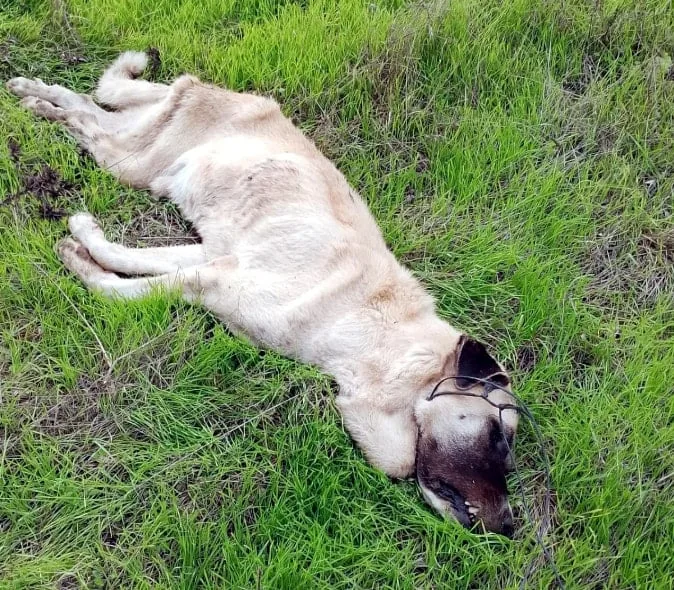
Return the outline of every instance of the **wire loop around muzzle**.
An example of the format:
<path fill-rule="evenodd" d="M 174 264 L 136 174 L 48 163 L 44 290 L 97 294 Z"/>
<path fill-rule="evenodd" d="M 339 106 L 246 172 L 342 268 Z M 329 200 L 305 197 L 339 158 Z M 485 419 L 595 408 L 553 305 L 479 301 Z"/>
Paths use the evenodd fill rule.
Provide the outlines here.
<path fill-rule="evenodd" d="M 505 443 L 507 450 L 513 461 L 514 471 L 516 477 L 524 511 L 529 522 L 534 524 L 534 518 L 527 502 L 522 478 L 516 462 L 514 452 L 505 434 L 503 419 L 503 412 L 510 410 L 515 411 L 527 418 L 534 431 L 540 454 L 543 460 L 546 491 L 543 504 L 544 517 L 536 529 L 536 541 L 539 546 L 555 577 L 555 583 L 558 588 L 565 589 L 565 583 L 556 565 L 553 555 L 543 538 L 552 521 L 551 506 L 552 489 L 551 484 L 550 464 L 548 456 L 540 429 L 530 410 L 520 398 L 507 388 L 489 379 L 463 375 L 455 375 L 441 379 L 436 384 L 426 401 L 432 401 L 439 396 L 450 395 L 479 398 L 498 410 L 501 435 Z M 495 390 L 504 392 L 515 400 L 514 404 L 507 403 L 499 404 L 489 399 L 489 393 Z M 440 386 L 449 381 L 454 381 L 458 390 L 439 391 Z M 520 584 L 520 588 L 524 588 L 529 577 L 534 569 L 532 561 Z M 475 393 L 467 391 L 476 384 L 484 385 L 482 393 Z M 459 385 L 458 380 L 466 381 L 469 385 L 465 387 Z"/>

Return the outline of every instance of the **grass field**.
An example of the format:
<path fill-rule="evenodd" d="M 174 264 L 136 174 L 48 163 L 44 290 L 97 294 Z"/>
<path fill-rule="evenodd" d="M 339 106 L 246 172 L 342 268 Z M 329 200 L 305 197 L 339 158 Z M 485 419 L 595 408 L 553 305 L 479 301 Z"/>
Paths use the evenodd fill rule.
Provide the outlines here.
<path fill-rule="evenodd" d="M 50 0 L 0 0 L 0 80 L 24 74 L 89 92 L 106 63 L 122 50 L 155 47 L 161 52 L 150 75 L 165 81 L 184 71 L 232 88 L 271 94 L 336 163 L 368 201 L 391 248 L 436 294 L 443 317 L 487 342 L 514 372 L 516 390 L 530 406 L 541 428 L 552 466 L 554 514 L 545 538 L 568 588 L 665 589 L 674 587 L 674 71 L 674 9 L 669 1 L 459 1 L 408 6 L 397 0 Z M 111 302 L 91 294 L 62 268 L 52 248 L 66 230 L 64 215 L 87 209 L 100 218 L 109 237 L 133 246 L 182 243 L 195 237 L 173 209 L 119 185 L 92 162 L 59 127 L 34 119 L 2 88 L 0 105 L 0 588 L 518 588 L 552 588 L 555 576 L 534 541 L 545 491 L 540 454 L 530 427 L 523 425 L 517 447 L 525 497 L 537 522 L 527 523 L 518 494 L 513 497 L 520 527 L 516 540 L 471 534 L 427 509 L 413 482 L 394 483 L 367 465 L 340 425 L 329 377 L 230 336 L 206 311 L 160 295 L 130 304 Z"/>

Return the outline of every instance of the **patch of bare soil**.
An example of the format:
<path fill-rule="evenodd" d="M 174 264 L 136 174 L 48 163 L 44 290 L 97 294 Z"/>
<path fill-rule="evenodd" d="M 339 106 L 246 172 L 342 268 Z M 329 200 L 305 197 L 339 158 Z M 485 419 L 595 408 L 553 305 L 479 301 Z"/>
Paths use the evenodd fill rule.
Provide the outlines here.
<path fill-rule="evenodd" d="M 13 138 L 8 138 L 8 144 L 10 159 L 18 172 L 23 186 L 18 192 L 7 196 L 1 204 L 6 205 L 17 202 L 23 197 L 27 197 L 38 205 L 38 214 L 41 218 L 49 220 L 59 220 L 68 214 L 61 205 L 62 201 L 70 200 L 76 188 L 70 183 L 62 179 L 58 171 L 52 168 L 46 163 L 31 165 L 22 162 L 20 144 Z"/>
<path fill-rule="evenodd" d="M 150 208 L 135 215 L 131 223 L 124 227 L 121 233 L 122 242 L 129 247 L 162 246 L 199 243 L 201 238 L 189 222 L 171 205 L 163 201 L 155 204 Z"/>
<path fill-rule="evenodd" d="M 667 71 L 665 75 L 665 79 L 669 81 L 674 81 L 674 64 L 672 64 Z"/>
<path fill-rule="evenodd" d="M 158 76 L 162 64 L 159 50 L 155 47 L 151 46 L 146 49 L 149 60 L 147 71 L 148 78 L 152 80 L 156 80 Z"/>
<path fill-rule="evenodd" d="M 68 391 L 51 394 L 36 395 L 34 391 L 10 390 L 10 395 L 14 397 L 18 410 L 16 427 L 27 427 L 36 432 L 50 436 L 63 437 L 64 441 L 69 438 L 78 440 L 92 436 L 112 436 L 118 429 L 113 420 L 105 415 L 100 404 L 101 398 L 114 388 L 114 383 L 103 383 L 102 379 L 95 380 L 85 377 L 80 378 L 74 388 Z"/>
<path fill-rule="evenodd" d="M 101 541 L 104 547 L 110 549 L 114 549 L 117 545 L 121 534 L 123 530 L 119 523 L 115 522 L 111 522 L 108 526 L 101 534 Z"/>
<path fill-rule="evenodd" d="M 562 82 L 562 89 L 571 95 L 578 97 L 583 95 L 589 86 L 601 73 L 595 56 L 586 53 L 583 58 L 582 68 L 580 74 L 568 75 Z"/>
<path fill-rule="evenodd" d="M 592 572 L 580 580 L 579 581 L 583 587 L 589 590 L 604 590 L 607 586 L 610 576 L 611 571 L 610 568 L 610 560 L 607 558 L 601 558 L 597 560 Z"/>
<path fill-rule="evenodd" d="M 75 576 L 70 574 L 66 574 L 59 579 L 57 583 L 57 588 L 60 590 L 75 590 L 81 587 L 80 586 Z"/>

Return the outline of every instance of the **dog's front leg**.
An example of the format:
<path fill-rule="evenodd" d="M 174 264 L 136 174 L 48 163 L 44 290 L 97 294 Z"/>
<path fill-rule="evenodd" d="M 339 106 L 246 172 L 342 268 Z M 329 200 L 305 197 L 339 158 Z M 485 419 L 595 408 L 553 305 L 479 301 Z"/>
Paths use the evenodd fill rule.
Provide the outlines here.
<path fill-rule="evenodd" d="M 69 228 L 75 238 L 83 245 L 94 260 L 105 270 L 131 275 L 159 275 L 178 271 L 180 269 L 199 265 L 208 261 L 202 244 L 194 244 L 163 247 L 131 248 L 107 241 L 99 225 L 93 216 L 87 213 L 78 213 L 69 218 Z"/>
<path fill-rule="evenodd" d="M 123 278 L 105 269 L 94 260 L 84 245 L 72 238 L 65 238 L 58 246 L 58 253 L 65 266 L 81 279 L 90 289 L 111 297 L 126 299 L 142 298 L 156 288 L 179 289 L 184 297 L 190 301 L 200 300 L 210 309 L 218 301 L 221 285 L 227 282 L 226 275 L 237 267 L 236 257 L 227 256 L 205 263 L 178 269 L 172 272 L 150 277 L 136 278 Z"/>
<path fill-rule="evenodd" d="M 415 475 L 415 458 L 417 439 L 417 426 L 413 416 L 412 408 L 403 408 L 389 411 L 375 406 L 371 400 L 358 398 L 356 394 L 347 395 L 339 394 L 335 401 L 340 411 L 346 428 L 363 452 L 371 464 L 380 469 L 392 478 L 405 478 Z"/>

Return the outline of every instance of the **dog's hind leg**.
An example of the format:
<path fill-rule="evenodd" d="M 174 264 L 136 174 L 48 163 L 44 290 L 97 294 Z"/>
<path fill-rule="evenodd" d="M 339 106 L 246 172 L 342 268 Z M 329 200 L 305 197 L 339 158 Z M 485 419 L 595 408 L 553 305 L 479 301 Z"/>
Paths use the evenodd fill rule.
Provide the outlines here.
<path fill-rule="evenodd" d="M 206 265 L 199 265 L 153 277 L 139 278 L 123 278 L 101 267 L 90 255 L 84 246 L 72 238 L 67 238 L 58 243 L 58 254 L 65 266 L 82 280 L 89 289 L 103 294 L 110 297 L 119 297 L 127 299 L 139 298 L 149 293 L 153 288 L 162 287 L 170 289 L 179 288 L 187 300 L 192 301 L 196 300 L 203 289 L 201 281 L 202 270 L 208 275 L 208 269 Z"/>
<path fill-rule="evenodd" d="M 69 228 L 73 235 L 87 250 L 96 263 L 106 270 L 132 275 L 156 275 L 174 272 L 181 269 L 205 263 L 207 259 L 202 244 L 181 245 L 166 247 L 130 248 L 107 241 L 96 220 L 89 213 L 79 213 L 69 218 Z"/>
<path fill-rule="evenodd" d="M 66 110 L 75 110 L 85 112 L 94 116 L 101 122 L 111 120 L 114 116 L 97 105 L 89 95 L 77 93 L 59 85 L 48 85 L 38 78 L 32 79 L 17 77 L 7 81 L 6 86 L 9 91 L 22 98 L 33 97 L 49 102 L 54 106 Z"/>
<path fill-rule="evenodd" d="M 160 102 L 109 114 L 87 98 L 59 86 L 49 87 L 38 81 L 21 78 L 10 80 L 7 85 L 8 89 L 16 94 L 23 96 L 22 105 L 37 115 L 63 124 L 83 148 L 90 152 L 98 164 L 109 171 L 121 181 L 137 188 L 148 188 L 158 171 L 151 166 L 155 159 L 150 152 L 154 140 L 162 128 L 162 124 L 173 111 L 182 94 L 193 85 L 193 81 L 185 76 L 171 86 L 165 98 Z"/>

